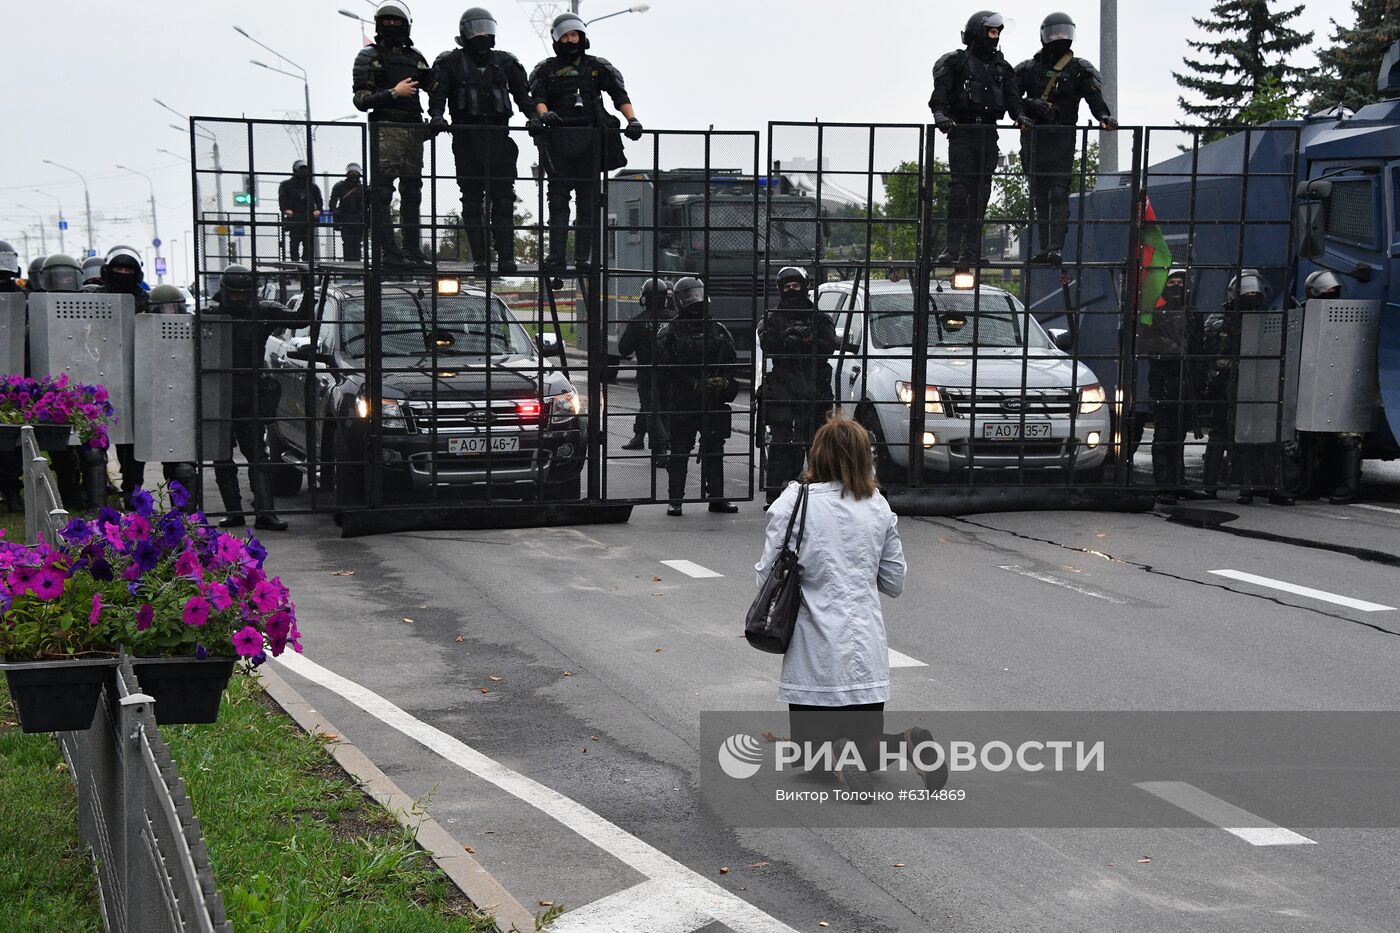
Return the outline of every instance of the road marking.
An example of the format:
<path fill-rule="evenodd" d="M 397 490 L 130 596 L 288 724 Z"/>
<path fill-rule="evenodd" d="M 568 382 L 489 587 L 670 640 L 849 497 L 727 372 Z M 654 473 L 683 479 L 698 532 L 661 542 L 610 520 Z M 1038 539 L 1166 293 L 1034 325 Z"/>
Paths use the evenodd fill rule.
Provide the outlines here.
<path fill-rule="evenodd" d="M 927 667 L 927 664 L 914 658 L 903 654 L 893 649 L 888 649 L 889 657 L 889 667 L 894 668 Z"/>
<path fill-rule="evenodd" d="M 1400 515 L 1400 509 L 1368 504 L 1358 503 L 1352 503 L 1351 506 L 1355 508 L 1388 513 Z"/>
<path fill-rule="evenodd" d="M 1392 611 L 1395 607 L 1371 602 L 1256 575 L 1250 573 L 1226 569 L 1209 571 L 1211 574 L 1282 591 L 1366 612 Z"/>
<path fill-rule="evenodd" d="M 1043 572 L 1026 569 L 1016 565 L 1002 565 L 997 568 L 1039 581 L 1060 587 L 1082 595 L 1103 600 L 1120 605 L 1127 605 L 1130 601 L 1119 596 L 1089 587 L 1073 583 Z"/>
<path fill-rule="evenodd" d="M 707 912 L 696 907 L 694 902 L 704 895 L 692 891 L 693 898 L 683 898 L 679 906 L 675 900 L 676 892 L 663 882 L 649 880 L 569 911 L 549 926 L 550 933 L 688 933 L 711 924 L 713 920 Z"/>
<path fill-rule="evenodd" d="M 1136 786 L 1256 846 L 1293 845 L 1314 845 L 1315 841 L 1266 820 L 1212 795 L 1186 782 L 1166 781 L 1162 782 L 1139 782 Z"/>
<path fill-rule="evenodd" d="M 541 811 L 598 848 L 604 850 L 667 891 L 668 904 L 677 911 L 701 911 L 738 933 L 793 933 L 797 931 L 566 796 L 503 765 L 435 727 L 421 721 L 379 695 L 298 654 L 286 652 L 277 661 L 295 673 L 330 690 L 449 761 Z"/>
<path fill-rule="evenodd" d="M 663 560 L 659 562 L 690 577 L 699 579 L 724 577 L 724 575 L 687 560 Z"/>

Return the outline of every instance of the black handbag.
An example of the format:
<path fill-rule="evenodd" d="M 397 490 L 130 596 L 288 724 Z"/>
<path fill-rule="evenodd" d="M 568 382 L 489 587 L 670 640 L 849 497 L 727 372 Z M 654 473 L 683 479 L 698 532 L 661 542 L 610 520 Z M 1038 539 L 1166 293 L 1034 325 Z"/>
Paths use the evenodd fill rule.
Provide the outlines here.
<path fill-rule="evenodd" d="M 791 640 L 802 599 L 801 585 L 802 573 L 799 554 L 805 531 L 808 485 L 800 485 L 799 500 L 794 506 L 781 549 L 749 610 L 746 618 L 745 637 L 754 648 L 770 653 L 785 654 Z M 792 534 L 796 522 L 797 533 L 795 543 Z"/>

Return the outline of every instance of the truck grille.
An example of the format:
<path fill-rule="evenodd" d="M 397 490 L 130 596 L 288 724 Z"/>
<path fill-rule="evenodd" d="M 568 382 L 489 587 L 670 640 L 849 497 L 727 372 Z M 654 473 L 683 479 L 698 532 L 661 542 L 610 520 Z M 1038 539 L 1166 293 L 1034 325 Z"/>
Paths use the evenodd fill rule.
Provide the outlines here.
<path fill-rule="evenodd" d="M 539 416 L 522 416 L 517 407 L 517 400 L 505 399 L 486 401 L 439 401 L 435 406 L 430 402 L 409 402 L 408 409 L 412 429 L 420 434 L 441 433 L 469 433 L 490 429 L 515 429 L 520 427 L 538 425 Z"/>
<path fill-rule="evenodd" d="M 951 415 L 964 418 L 974 415 L 979 419 L 1013 420 L 1023 413 L 1029 416 L 1069 417 L 1076 408 L 1077 394 L 1062 389 L 1040 390 L 982 390 L 974 393 L 969 390 L 953 389 L 941 389 L 941 393 Z"/>

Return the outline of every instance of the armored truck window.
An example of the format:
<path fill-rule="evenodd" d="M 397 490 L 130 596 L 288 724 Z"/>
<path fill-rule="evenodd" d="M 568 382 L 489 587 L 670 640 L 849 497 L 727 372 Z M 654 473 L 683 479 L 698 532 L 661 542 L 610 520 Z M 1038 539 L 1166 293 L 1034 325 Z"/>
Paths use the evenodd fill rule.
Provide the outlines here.
<path fill-rule="evenodd" d="M 1335 180 L 1330 197 L 1325 202 L 1325 229 L 1327 237 L 1369 248 L 1375 248 L 1375 187 L 1371 178 Z"/>

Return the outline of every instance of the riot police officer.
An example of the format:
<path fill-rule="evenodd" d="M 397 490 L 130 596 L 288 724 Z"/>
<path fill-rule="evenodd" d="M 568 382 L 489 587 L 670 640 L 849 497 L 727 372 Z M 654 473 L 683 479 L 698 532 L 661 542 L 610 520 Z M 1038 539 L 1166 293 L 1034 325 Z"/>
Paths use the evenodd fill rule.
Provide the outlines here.
<path fill-rule="evenodd" d="M 1333 435 L 1340 454 L 1340 481 L 1328 497 L 1331 504 L 1345 504 L 1354 501 L 1360 488 L 1363 460 L 1363 435 L 1355 432 L 1339 432 Z M 1324 269 L 1312 272 L 1305 281 L 1305 295 L 1308 300 L 1336 300 L 1342 298 L 1342 285 L 1340 279 L 1334 271 Z"/>
<path fill-rule="evenodd" d="M 143 287 L 144 271 L 140 254 L 135 248 L 123 245 L 112 247 L 101 261 L 96 283 L 82 286 L 84 292 L 111 294 L 129 294 L 134 298 L 136 314 L 146 312 L 149 296 Z"/>
<path fill-rule="evenodd" d="M 0 240 L 0 293 L 13 293 L 21 290 L 18 281 L 22 271 L 18 254 L 14 247 L 6 241 Z"/>
<path fill-rule="evenodd" d="M 249 268 L 237 264 L 226 267 L 222 274 L 219 290 L 208 311 L 214 315 L 228 315 L 231 319 L 225 339 L 231 342 L 232 396 L 231 412 L 233 441 L 248 462 L 256 529 L 283 531 L 288 524 L 275 516 L 271 475 L 264 446 L 266 420 L 276 415 L 280 392 L 276 381 L 260 373 L 267 339 L 277 329 L 310 323 L 314 302 L 304 301 L 296 312 L 276 301 L 256 298 L 256 279 Z M 214 463 L 216 482 L 227 514 L 219 527 L 241 527 L 245 524 L 237 467 L 231 458 Z"/>
<path fill-rule="evenodd" d="M 87 501 L 100 503 L 107 492 L 105 468 L 106 451 L 82 446 L 78 447 L 65 446 L 48 450 L 59 488 L 60 499 L 70 505 L 84 501 L 84 480 L 89 491 Z M 75 293 L 81 290 L 81 265 L 72 257 L 65 254 L 53 254 L 42 259 L 42 269 L 38 271 L 39 291 L 47 293 Z"/>
<path fill-rule="evenodd" d="M 39 276 L 41 290 L 47 292 L 79 292 L 82 286 L 82 273 L 80 264 L 71 256 L 64 254 L 53 254 L 44 258 Z"/>
<path fill-rule="evenodd" d="M 759 335 L 760 346 L 769 365 L 762 387 L 762 417 L 770 433 L 765 489 L 767 502 L 772 503 L 787 485 L 800 474 L 807 449 L 818 426 L 823 421 L 832 401 L 832 373 L 828 358 L 839 346 L 834 323 L 826 313 L 816 310 L 808 294 L 809 285 L 806 273 L 798 267 L 785 267 L 777 275 L 778 307 L 766 313 Z"/>
<path fill-rule="evenodd" d="M 1232 426 L 1241 413 L 1238 409 L 1238 383 L 1243 315 L 1262 311 L 1268 304 L 1272 291 L 1267 281 L 1256 269 L 1245 268 L 1228 283 L 1225 315 L 1229 321 L 1227 327 L 1230 332 L 1230 383 L 1227 394 L 1232 412 L 1228 423 Z M 1293 499 L 1279 489 L 1275 468 L 1280 452 L 1276 443 L 1236 443 L 1232 445 L 1232 469 L 1239 492 L 1237 498 L 1238 504 L 1251 504 L 1259 491 L 1266 493 L 1270 502 L 1277 505 L 1293 505 Z"/>
<path fill-rule="evenodd" d="M 310 254 L 307 247 L 311 232 L 311 224 L 318 220 L 322 211 L 323 203 L 321 191 L 311 178 L 308 164 L 303 160 L 298 159 L 293 164 L 291 176 L 280 183 L 278 190 L 279 208 L 289 244 L 289 259 L 294 262 L 302 261 L 303 253 L 309 262 Z"/>
<path fill-rule="evenodd" d="M 1041 51 L 1015 67 L 1017 90 L 1024 98 L 1024 113 L 1036 126 L 1021 136 L 1021 165 L 1027 177 L 1039 235 L 1040 250 L 1031 259 L 1032 263 L 1060 264 L 1068 225 L 1069 211 L 1068 203 L 1077 137 L 1074 127 L 1077 123 L 1081 100 L 1087 102 L 1092 114 L 1104 130 L 1115 130 L 1118 125 L 1103 97 L 1101 76 L 1089 61 L 1074 56 L 1071 46 L 1075 37 L 1075 23 L 1067 13 L 1052 13 L 1044 19 L 1040 29 Z"/>
<path fill-rule="evenodd" d="M 413 45 L 411 37 L 411 16 L 404 0 L 385 0 L 374 10 L 375 42 L 364 47 L 357 55 L 353 69 L 353 103 L 358 110 L 369 113 L 369 122 L 377 125 L 370 143 L 375 146 L 376 161 L 371 164 L 370 207 L 374 241 L 385 266 L 403 268 L 427 263 L 421 251 L 421 216 L 423 145 L 425 138 L 419 94 L 420 85 L 430 80 L 430 68 L 425 58 Z M 395 179 L 399 184 L 402 246 L 396 241 L 390 215 Z"/>
<path fill-rule="evenodd" d="M 498 273 L 509 274 L 518 271 L 514 256 L 514 211 L 518 148 L 506 128 L 512 115 L 511 100 L 527 117 L 534 112 L 526 71 L 512 54 L 495 48 L 497 27 L 494 17 L 486 10 L 475 6 L 462 13 L 457 41 L 460 48 L 442 53 L 434 62 L 428 112 L 432 129 L 447 130 L 444 107 L 452 117 L 452 144 L 458 185 L 462 196 L 462 223 L 477 273 L 489 271 L 486 214 L 483 209 L 483 199 L 489 202 L 490 226 L 495 243 Z"/>
<path fill-rule="evenodd" d="M 340 235 L 343 247 L 342 258 L 349 262 L 361 262 L 361 251 L 364 240 L 364 190 L 361 165 L 351 162 L 346 167 L 346 176 L 332 187 L 328 205 L 334 225 Z"/>
<path fill-rule="evenodd" d="M 654 365 L 657 335 L 661 328 L 675 316 L 672 307 L 674 295 L 672 284 L 664 279 L 652 278 L 643 283 L 639 300 L 641 310 L 628 323 L 619 340 L 619 356 L 625 360 L 635 354 L 638 363 L 636 375 L 639 406 L 634 421 L 634 434 L 631 440 L 621 446 L 625 450 L 642 450 L 646 437 L 650 436 L 652 456 L 659 460 L 667 451 L 669 440 L 667 417 L 660 412 L 657 371 Z"/>
<path fill-rule="evenodd" d="M 42 268 L 48 257 L 40 256 L 32 259 L 28 268 L 25 281 L 25 288 L 30 293 L 43 291 L 42 280 Z"/>
<path fill-rule="evenodd" d="M 947 236 L 938 263 L 956 262 L 960 267 L 969 267 L 981 259 L 981 227 L 991 190 L 992 176 L 999 154 L 995 124 L 1006 114 L 1024 127 L 1031 123 L 1024 117 L 1012 68 L 997 49 L 1004 18 L 993 11 L 978 11 L 968 21 L 961 37 L 966 48 L 944 54 L 933 68 L 934 87 L 929 103 L 936 127 L 948 137 L 949 186 Z"/>
<path fill-rule="evenodd" d="M 101 270 L 105 262 L 104 257 L 94 256 L 89 256 L 82 261 L 81 266 L 84 287 L 91 285 L 100 285 L 102 281 Z"/>
<path fill-rule="evenodd" d="M 149 296 L 142 286 L 144 275 L 140 255 L 133 247 L 115 246 L 108 252 L 100 267 L 98 284 L 84 286 L 84 292 L 108 294 L 130 294 L 134 300 L 136 313 L 146 313 L 149 308 Z M 106 452 L 83 448 L 79 457 L 84 459 L 84 475 L 88 483 L 88 500 L 91 507 L 100 507 L 105 496 Z M 135 459 L 133 442 L 115 445 L 122 478 L 121 491 L 123 502 L 129 506 L 131 492 L 143 483 L 144 465 Z"/>
<path fill-rule="evenodd" d="M 14 449 L 0 451 L 0 495 L 7 510 L 16 513 L 22 510 L 20 491 L 22 480 L 22 470 L 19 453 Z M 0 294 L 23 292 L 18 282 L 22 269 L 17 251 L 8 242 L 0 240 Z"/>
<path fill-rule="evenodd" d="M 1202 338 L 1192 330 L 1198 330 L 1199 316 L 1187 308 L 1187 273 L 1183 268 L 1169 271 L 1159 304 L 1152 312 L 1139 314 L 1138 321 L 1137 353 L 1148 360 L 1148 393 L 1152 401 L 1152 463 L 1158 503 L 1175 504 L 1184 481 L 1184 447 L 1187 425 L 1192 411 L 1191 400 L 1195 393 L 1187 356 L 1190 348 L 1199 348 Z"/>
<path fill-rule="evenodd" d="M 592 269 L 594 229 L 597 225 L 602 171 L 626 164 L 612 148 L 615 119 L 605 114 L 601 96 L 607 92 L 617 110 L 628 120 L 625 135 L 634 141 L 643 135 L 619 71 L 606 60 L 586 53 L 589 46 L 584 23 L 575 13 L 562 13 L 554 20 L 551 31 L 554 55 L 538 63 L 530 75 L 529 84 L 537 119 L 545 128 L 550 165 L 544 166 L 548 175 L 549 247 L 542 269 L 557 273 L 565 268 L 565 248 L 569 227 L 569 205 L 571 193 L 576 197 L 577 220 L 575 227 L 574 260 L 581 273 Z"/>
<path fill-rule="evenodd" d="M 733 338 L 723 325 L 709 318 L 703 283 L 697 278 L 685 277 L 676 282 L 674 293 L 678 316 L 661 328 L 657 340 L 656 362 L 661 369 L 664 409 L 669 412 L 671 451 L 668 467 L 668 516 L 681 516 L 685 490 L 688 461 L 698 437 L 701 472 L 701 497 L 709 501 L 709 512 L 732 513 L 739 510 L 724 497 L 723 443 L 732 433 L 729 403 L 737 396 L 737 354 Z"/>

